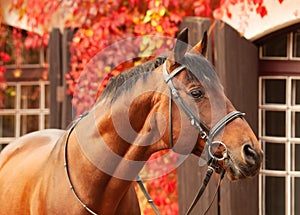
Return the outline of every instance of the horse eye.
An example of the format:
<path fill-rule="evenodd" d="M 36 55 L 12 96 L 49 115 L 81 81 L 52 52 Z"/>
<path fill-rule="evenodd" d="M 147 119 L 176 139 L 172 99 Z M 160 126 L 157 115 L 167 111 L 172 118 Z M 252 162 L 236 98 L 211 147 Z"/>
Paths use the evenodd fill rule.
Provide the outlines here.
<path fill-rule="evenodd" d="M 205 93 L 204 92 L 202 89 L 192 89 L 189 93 L 191 97 L 196 98 L 194 99 L 198 99 L 203 98 Z"/>

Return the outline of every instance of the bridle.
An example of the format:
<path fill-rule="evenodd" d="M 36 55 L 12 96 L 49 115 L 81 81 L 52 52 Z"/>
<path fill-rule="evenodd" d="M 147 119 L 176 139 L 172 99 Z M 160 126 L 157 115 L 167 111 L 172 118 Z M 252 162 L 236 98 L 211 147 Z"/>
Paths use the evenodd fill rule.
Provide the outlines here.
<path fill-rule="evenodd" d="M 166 60 L 163 65 L 163 72 L 164 80 L 167 84 L 170 90 L 169 103 L 169 124 L 170 144 L 172 149 L 174 145 L 173 142 L 173 138 L 170 138 L 173 136 L 172 125 L 172 101 L 174 97 L 181 109 L 186 115 L 189 119 L 191 124 L 199 133 L 201 139 L 205 140 L 206 144 L 205 149 L 208 153 L 208 160 L 215 159 L 219 161 L 224 160 L 227 156 L 227 148 L 225 144 L 220 141 L 213 141 L 215 136 L 230 122 L 237 118 L 243 117 L 245 114 L 238 111 L 233 111 L 229 113 L 215 124 L 210 130 L 208 128 L 191 110 L 186 104 L 180 95 L 178 91 L 174 86 L 172 80 L 177 74 L 186 69 L 184 65 L 178 67 L 169 74 L 167 71 Z M 212 147 L 216 145 L 222 145 L 225 149 L 221 158 L 215 156 L 212 152 Z"/>
<path fill-rule="evenodd" d="M 205 146 L 205 150 L 207 157 L 208 165 L 208 169 L 205 177 L 203 181 L 202 185 L 199 190 L 191 205 L 187 211 L 186 215 L 190 214 L 190 213 L 202 195 L 214 171 L 221 174 L 220 179 L 218 185 L 218 189 L 225 172 L 225 170 L 217 166 L 217 162 L 228 158 L 228 150 L 226 146 L 223 142 L 219 141 L 214 141 L 214 137 L 230 122 L 237 118 L 243 117 L 245 114 L 241 112 L 237 111 L 233 111 L 229 113 L 220 120 L 210 129 L 194 114 L 184 101 L 175 87 L 172 80 L 175 76 L 187 68 L 183 65 L 181 65 L 169 73 L 168 73 L 167 69 L 166 60 L 163 65 L 163 72 L 164 80 L 168 86 L 170 90 L 169 103 L 169 140 L 172 150 L 174 146 L 173 141 L 172 114 L 172 103 L 174 98 L 177 103 L 181 109 L 189 119 L 191 124 L 199 133 L 200 138 L 206 142 Z M 214 155 L 213 148 L 221 145 L 224 149 L 222 157 L 218 157 Z M 209 209 L 211 205 L 207 208 Z M 215 194 L 213 198 L 215 198 Z"/>
<path fill-rule="evenodd" d="M 197 117 L 195 115 L 180 96 L 178 90 L 174 86 L 172 80 L 177 74 L 186 69 L 186 67 L 182 65 L 178 67 L 169 74 L 166 65 L 166 60 L 163 65 L 163 72 L 164 80 L 167 84 L 170 90 L 169 103 L 169 140 L 172 150 L 174 146 L 173 141 L 172 111 L 172 102 L 174 97 L 180 107 L 189 119 L 192 126 L 198 131 L 201 138 L 206 142 L 205 149 L 207 153 L 208 169 L 206 175 L 200 188 L 197 194 L 187 212 L 186 215 L 190 214 L 190 213 L 201 197 L 214 171 L 220 174 L 220 179 L 218 184 L 218 188 L 226 170 L 218 167 L 217 162 L 228 158 L 227 148 L 225 144 L 220 141 L 213 141 L 215 136 L 230 122 L 237 118 L 243 117 L 245 114 L 238 111 L 233 111 L 228 114 L 219 121 L 209 130 L 207 126 Z M 82 202 L 75 190 L 71 180 L 69 171 L 68 166 L 68 158 L 67 148 L 70 136 L 72 132 L 81 119 L 85 117 L 88 113 L 88 111 L 79 117 L 71 126 L 68 132 L 64 149 L 64 167 L 66 175 L 68 180 L 69 186 L 72 192 L 76 199 L 86 211 L 93 215 L 98 215 L 95 212 Z M 141 179 L 138 175 L 136 180 L 147 200 L 150 204 L 156 213 L 156 214 L 160 214 L 159 210 L 153 201 L 145 188 Z M 219 146 L 222 145 L 224 149 L 222 157 L 216 157 L 213 152 L 212 148 L 215 146 Z M 214 195 L 213 200 L 218 190 L 217 189 Z M 207 212 L 210 207 L 206 211 Z"/>

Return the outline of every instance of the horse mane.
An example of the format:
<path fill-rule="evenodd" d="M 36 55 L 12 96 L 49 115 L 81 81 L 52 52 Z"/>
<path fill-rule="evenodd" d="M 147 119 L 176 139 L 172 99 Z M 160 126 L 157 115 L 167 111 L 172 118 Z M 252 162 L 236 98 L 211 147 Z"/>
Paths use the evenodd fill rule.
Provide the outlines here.
<path fill-rule="evenodd" d="M 161 65 L 165 62 L 166 58 L 161 56 L 134 67 L 131 68 L 123 72 L 116 76 L 111 78 L 108 84 L 104 90 L 101 94 L 98 100 L 99 102 L 100 100 L 110 98 L 112 102 L 122 94 L 116 94 L 117 90 L 121 87 L 125 88 L 121 90 L 130 90 L 135 84 L 138 79 L 142 77 L 145 81 L 148 78 L 152 71 Z"/>
<path fill-rule="evenodd" d="M 161 65 L 165 62 L 167 58 L 163 56 L 161 56 L 146 62 L 137 66 L 131 68 L 110 79 L 109 83 L 101 94 L 97 102 L 109 98 L 110 103 L 114 101 L 123 93 L 118 92 L 124 92 L 131 89 L 134 86 L 138 79 L 143 78 L 144 81 L 146 81 L 152 71 Z M 190 72 L 187 73 L 187 78 L 191 81 L 197 81 L 203 83 L 208 87 L 222 87 L 212 65 L 206 58 L 199 54 L 187 53 L 184 57 L 179 63 L 185 66 Z M 120 86 L 123 89 L 119 90 Z"/>

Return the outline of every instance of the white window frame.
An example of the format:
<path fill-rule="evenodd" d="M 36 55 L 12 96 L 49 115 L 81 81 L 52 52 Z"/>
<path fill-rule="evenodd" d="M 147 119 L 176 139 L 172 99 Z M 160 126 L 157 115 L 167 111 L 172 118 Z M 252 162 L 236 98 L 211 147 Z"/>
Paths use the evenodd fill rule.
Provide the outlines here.
<path fill-rule="evenodd" d="M 50 115 L 50 108 L 46 106 L 46 88 L 47 84 L 49 87 L 49 81 L 25 81 L 23 82 L 7 82 L 8 87 L 9 86 L 14 86 L 16 90 L 15 103 L 15 108 L 11 109 L 0 109 L 0 115 L 15 115 L 15 130 L 14 137 L 0 137 L 0 145 L 9 143 L 15 139 L 21 136 L 20 132 L 21 130 L 21 116 L 28 115 L 38 115 L 39 117 L 39 130 L 45 129 L 45 119 L 47 115 Z M 40 101 L 39 108 L 33 109 L 29 109 L 21 108 L 21 90 L 22 86 L 39 86 L 40 88 Z"/>

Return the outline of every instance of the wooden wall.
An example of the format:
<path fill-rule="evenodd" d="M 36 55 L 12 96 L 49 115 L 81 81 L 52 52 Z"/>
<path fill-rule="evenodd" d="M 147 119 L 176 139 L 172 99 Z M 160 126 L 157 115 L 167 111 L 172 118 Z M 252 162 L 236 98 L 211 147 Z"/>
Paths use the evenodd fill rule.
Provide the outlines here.
<path fill-rule="evenodd" d="M 258 125 L 257 119 L 258 107 L 258 52 L 257 47 L 242 37 L 233 29 L 229 26 L 221 22 L 216 22 L 212 32 L 209 37 L 208 58 L 215 66 L 217 72 L 224 87 L 226 94 L 237 109 L 247 114 L 246 118 L 249 123 L 256 134 Z M 258 214 L 258 182 L 257 178 L 244 180 L 237 182 L 231 182 L 225 177 L 221 185 L 221 189 L 214 202 L 212 207 L 208 213 L 212 215 L 249 215 Z M 201 184 L 207 167 L 200 167 L 197 163 L 199 159 L 192 155 L 178 168 L 178 178 L 179 198 L 180 214 L 185 214 L 187 208 L 196 194 L 197 190 Z M 191 45 L 196 44 L 202 37 L 203 31 L 208 30 L 212 20 L 192 17 L 187 17 L 182 23 L 181 28 L 185 27 L 189 27 L 190 32 L 189 39 Z M 212 196 L 215 191 L 217 179 L 213 177 L 205 193 L 194 210 L 194 214 L 203 214 L 212 199 Z"/>

